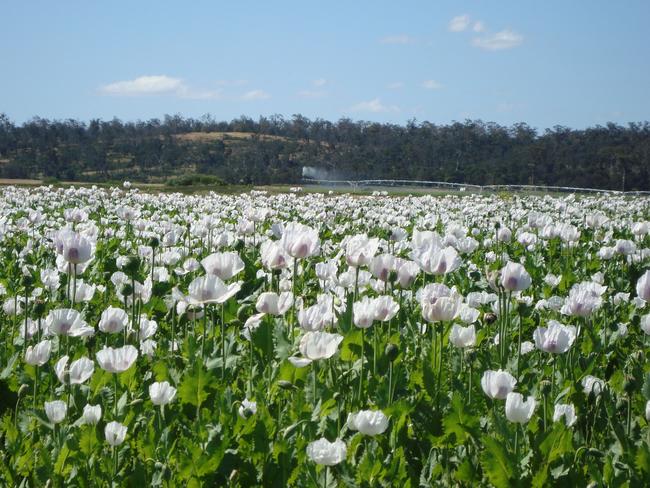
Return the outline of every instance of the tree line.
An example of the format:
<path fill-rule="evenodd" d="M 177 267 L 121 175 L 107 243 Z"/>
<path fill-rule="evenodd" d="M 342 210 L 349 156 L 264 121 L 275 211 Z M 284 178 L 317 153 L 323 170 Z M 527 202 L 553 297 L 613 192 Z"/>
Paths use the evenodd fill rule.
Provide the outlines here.
<path fill-rule="evenodd" d="M 207 115 L 198 119 L 174 116 L 135 122 L 93 120 L 89 121 L 33 119 L 19 125 L 0 113 L 0 176 L 4 178 L 55 178 L 63 180 L 102 181 L 128 178 L 143 181 L 164 181 L 168 178 L 189 173 L 216 175 L 227 183 L 260 184 L 301 182 L 303 166 L 319 168 L 340 179 L 414 179 L 476 184 L 524 184 L 586 187 L 619 190 L 650 190 L 650 122 L 631 123 L 625 126 L 609 123 L 579 130 L 561 126 L 539 131 L 524 123 L 507 126 L 479 120 L 438 124 L 413 120 L 404 125 L 342 119 L 332 122 L 321 119 L 311 120 L 301 115 L 261 117 L 257 120 L 243 116 L 230 121 L 218 121 Z"/>

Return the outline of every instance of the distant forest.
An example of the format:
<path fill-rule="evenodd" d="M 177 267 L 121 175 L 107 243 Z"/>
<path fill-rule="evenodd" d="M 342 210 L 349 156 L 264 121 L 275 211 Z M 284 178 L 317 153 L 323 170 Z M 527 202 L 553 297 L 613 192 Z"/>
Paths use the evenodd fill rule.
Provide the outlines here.
<path fill-rule="evenodd" d="M 440 125 L 412 120 L 405 125 L 359 121 L 343 118 L 335 122 L 295 115 L 290 120 L 280 116 L 262 117 L 256 120 L 243 116 L 228 122 L 215 121 L 210 115 L 197 119 L 174 116 L 135 122 L 93 120 L 89 122 L 35 118 L 20 125 L 14 124 L 5 114 L 0 114 L 0 177 L 95 181 L 130 179 L 137 181 L 163 182 L 172 177 L 187 174 L 215 175 L 227 183 L 248 184 L 294 183 L 301 182 L 303 166 L 320 168 L 336 179 L 415 179 L 477 184 L 523 184 L 573 186 L 619 190 L 650 190 L 650 122 L 631 123 L 626 126 L 610 123 L 579 130 L 558 126 L 539 132 L 524 123 L 507 126 L 475 120 Z"/>

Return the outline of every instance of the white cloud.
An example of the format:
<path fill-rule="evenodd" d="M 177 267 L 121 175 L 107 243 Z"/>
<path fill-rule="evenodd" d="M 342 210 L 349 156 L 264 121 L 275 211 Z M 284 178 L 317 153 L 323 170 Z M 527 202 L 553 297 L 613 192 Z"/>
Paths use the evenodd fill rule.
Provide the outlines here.
<path fill-rule="evenodd" d="M 105 94 L 120 96 L 130 96 L 174 93 L 183 89 L 184 85 L 181 79 L 169 77 L 164 75 L 154 75 L 152 76 L 142 76 L 131 80 L 114 82 L 101 87 L 100 91 Z"/>
<path fill-rule="evenodd" d="M 298 92 L 298 96 L 302 98 L 321 98 L 325 96 L 326 96 L 326 92 L 322 90 L 302 90 Z"/>
<path fill-rule="evenodd" d="M 451 19 L 448 26 L 449 31 L 454 32 L 461 32 L 467 29 L 470 23 L 470 19 L 469 15 L 465 14 L 463 15 L 457 16 Z"/>
<path fill-rule="evenodd" d="M 319 78 L 311 81 L 311 88 L 301 90 L 296 94 L 302 98 L 312 98 L 310 99 L 318 98 L 322 98 L 326 96 L 327 92 L 322 88 L 329 82 L 324 78 Z"/>
<path fill-rule="evenodd" d="M 492 51 L 510 49 L 520 45 L 523 41 L 523 36 L 513 31 L 506 29 L 491 35 L 474 38 L 472 44 L 476 47 L 483 49 Z"/>
<path fill-rule="evenodd" d="M 354 112 L 370 112 L 374 113 L 387 112 L 395 112 L 399 111 L 399 107 L 395 106 L 387 106 L 381 103 L 380 98 L 376 98 L 369 101 L 364 101 L 357 104 L 351 107 L 350 110 Z"/>
<path fill-rule="evenodd" d="M 484 32 L 486 27 L 484 22 L 479 20 L 479 21 L 474 22 L 472 29 L 475 32 Z"/>
<path fill-rule="evenodd" d="M 247 101 L 262 100 L 270 98 L 270 95 L 266 92 L 262 90 L 258 89 L 254 89 L 245 93 L 241 96 L 241 100 Z"/>
<path fill-rule="evenodd" d="M 422 82 L 421 86 L 424 88 L 431 90 L 441 89 L 444 86 L 435 80 L 429 79 L 431 80 L 426 80 Z"/>
<path fill-rule="evenodd" d="M 392 89 L 400 89 L 404 87 L 404 83 L 400 81 L 398 81 L 396 82 L 388 83 L 387 88 Z"/>
<path fill-rule="evenodd" d="M 402 33 L 401 35 L 397 35 L 387 36 L 381 39 L 380 38 L 380 43 L 385 44 L 401 44 L 401 45 L 413 43 L 415 40 L 411 37 Z"/>
<path fill-rule="evenodd" d="M 141 76 L 131 80 L 120 81 L 108 84 L 100 87 L 99 92 L 106 95 L 119 96 L 136 96 L 159 95 L 167 95 L 187 99 L 198 99 L 200 100 L 221 98 L 221 90 L 197 90 L 190 87 L 185 84 L 182 79 L 170 77 L 165 75 L 152 75 L 150 76 Z"/>

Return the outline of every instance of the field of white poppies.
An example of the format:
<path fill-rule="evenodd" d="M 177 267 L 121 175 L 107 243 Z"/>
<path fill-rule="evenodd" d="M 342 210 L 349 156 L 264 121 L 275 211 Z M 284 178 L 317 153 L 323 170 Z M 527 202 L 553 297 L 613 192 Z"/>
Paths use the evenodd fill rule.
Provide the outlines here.
<path fill-rule="evenodd" d="M 392 197 L 250 192 L 242 195 L 144 194 L 133 188 L 3 188 L 0 202 L 0 486 L 325 486 L 642 486 L 650 483 L 650 353 L 650 199 L 616 195 L 551 197 L 495 195 Z"/>

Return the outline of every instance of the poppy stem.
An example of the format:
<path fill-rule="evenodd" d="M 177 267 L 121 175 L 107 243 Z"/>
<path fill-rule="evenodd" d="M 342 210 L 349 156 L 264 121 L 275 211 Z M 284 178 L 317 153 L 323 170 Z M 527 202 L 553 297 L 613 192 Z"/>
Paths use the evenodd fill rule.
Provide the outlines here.
<path fill-rule="evenodd" d="M 225 335 L 224 312 L 224 305 L 222 302 L 221 307 L 220 321 L 221 343 L 222 365 L 222 380 L 225 379 L 226 363 Z M 213 325 L 213 329 L 215 328 Z"/>
<path fill-rule="evenodd" d="M 515 456 L 515 460 L 519 460 L 519 448 L 518 443 L 519 427 L 519 423 L 515 423 L 515 435 L 514 446 Z"/>
<path fill-rule="evenodd" d="M 118 393 L 118 389 L 117 374 L 115 373 L 113 374 L 114 384 L 114 418 L 117 422 L 117 413 Z"/>
<path fill-rule="evenodd" d="M 365 328 L 360 329 L 362 333 L 361 356 L 361 361 L 359 379 L 359 402 L 361 405 L 363 394 L 363 384 L 364 368 L 363 368 L 365 353 Z"/>
<path fill-rule="evenodd" d="M 312 364 L 312 381 L 313 379 L 312 386 L 313 402 L 316 403 L 317 392 L 317 388 L 316 384 L 317 380 L 317 361 L 313 361 Z"/>

